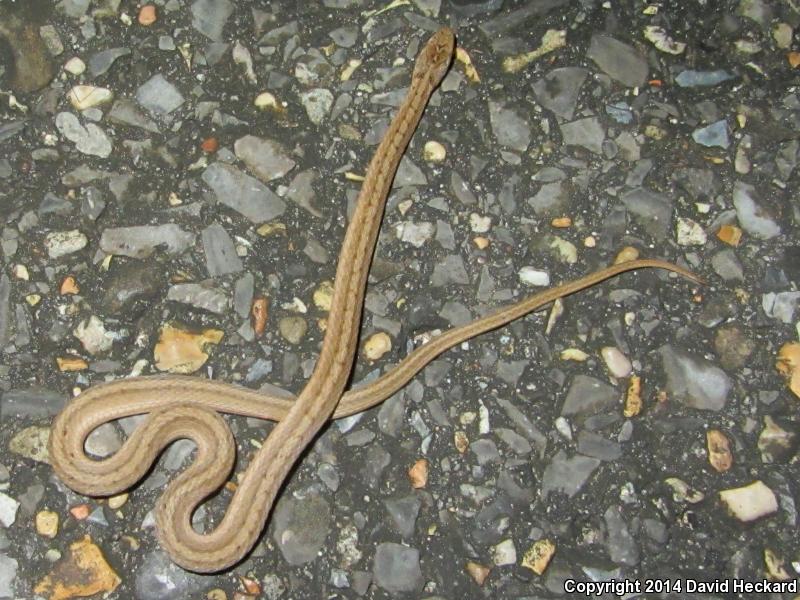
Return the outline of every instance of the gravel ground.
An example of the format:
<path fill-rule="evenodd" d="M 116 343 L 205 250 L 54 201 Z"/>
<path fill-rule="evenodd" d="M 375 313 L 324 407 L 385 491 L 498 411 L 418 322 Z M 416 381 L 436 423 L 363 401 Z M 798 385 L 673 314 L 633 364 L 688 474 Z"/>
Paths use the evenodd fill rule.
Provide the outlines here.
<path fill-rule="evenodd" d="M 0 1 L 0 535 L 0 598 L 289 599 L 350 598 L 553 598 L 606 582 L 606 597 L 799 598 L 800 542 L 797 535 L 800 255 L 796 166 L 800 142 L 799 52 L 794 36 L 800 13 L 794 0 L 693 0 L 655 3 L 588 0 L 435 0 L 282 2 L 213 0 L 158 0 L 147 6 L 119 0 Z M 157 545 L 152 509 L 163 487 L 191 460 L 192 443 L 175 443 L 136 489 L 109 499 L 86 498 L 64 487 L 47 463 L 48 425 L 69 397 L 99 382 L 140 374 L 185 372 L 266 390 L 300 391 L 316 363 L 338 250 L 363 171 L 403 94 L 418 46 L 442 24 L 456 30 L 460 53 L 428 109 L 396 177 L 371 273 L 354 382 L 374 378 L 431 336 L 544 288 L 635 256 L 664 258 L 706 277 L 706 287 L 654 270 L 625 274 L 445 353 L 384 405 L 327 426 L 291 474 L 257 548 L 228 572 L 203 577 L 175 567 Z M 272 425 L 252 419 L 227 417 L 238 443 L 238 474 Z M 98 458 L 115 453 L 140 420 L 134 417 L 96 429 L 86 446 Z M 237 476 L 196 514 L 196 527 L 210 529 L 222 516 Z"/>

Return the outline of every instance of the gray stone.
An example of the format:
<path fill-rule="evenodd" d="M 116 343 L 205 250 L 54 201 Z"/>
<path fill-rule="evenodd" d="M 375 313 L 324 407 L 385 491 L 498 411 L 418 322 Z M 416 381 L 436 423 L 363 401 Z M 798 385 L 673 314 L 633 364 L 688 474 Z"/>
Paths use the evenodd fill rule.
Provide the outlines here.
<path fill-rule="evenodd" d="M 258 180 L 229 165 L 220 162 L 216 162 L 208 166 L 202 174 L 202 179 L 215 193 L 219 202 L 237 211 L 254 223 L 261 223 L 269 221 L 283 214 L 287 205 L 273 192 Z"/>
<path fill-rule="evenodd" d="M 640 559 L 639 551 L 636 542 L 630 533 L 627 525 L 622 516 L 621 509 L 615 506 L 611 506 L 605 511 L 604 516 L 605 523 L 608 536 L 607 537 L 606 544 L 609 556 L 614 563 L 621 564 L 628 566 L 634 566 L 638 564 Z"/>
<path fill-rule="evenodd" d="M 9 278 L 4 272 L 0 277 L 0 351 L 1 353 L 10 340 L 10 328 L 9 323 L 10 305 L 10 293 L 11 287 Z M 0 417 L 2 417 L 2 411 L 0 411 Z M 3 407 L 2 403 L 0 403 L 0 407 Z"/>
<path fill-rule="evenodd" d="M 729 147 L 730 143 L 727 122 L 723 119 L 704 127 L 693 130 L 692 137 L 695 142 L 703 146 L 710 147 L 719 147 L 725 149 Z"/>
<path fill-rule="evenodd" d="M 384 504 L 392 519 L 398 531 L 403 538 L 409 539 L 413 536 L 416 522 L 422 503 L 419 497 L 414 494 L 398 498 L 391 498 L 384 500 Z"/>
<path fill-rule="evenodd" d="M 112 143 L 103 129 L 93 123 L 87 123 L 84 127 L 74 114 L 66 112 L 61 112 L 56 117 L 55 123 L 57 128 L 65 138 L 74 143 L 77 150 L 84 154 L 105 158 L 109 157 L 113 149 Z"/>
<path fill-rule="evenodd" d="M 301 103 L 303 104 L 309 119 L 313 124 L 317 125 L 321 124 L 330 111 L 334 100 L 333 95 L 330 90 L 323 88 L 315 88 L 306 92 L 300 94 Z"/>
<path fill-rule="evenodd" d="M 109 422 L 102 425 L 94 430 L 88 437 L 85 445 L 87 452 L 102 458 L 112 455 L 122 446 L 122 440 L 120 434 L 114 424 Z"/>
<path fill-rule="evenodd" d="M 621 394 L 618 390 L 608 384 L 590 376 L 579 374 L 573 380 L 562 408 L 561 415 L 567 416 L 580 414 L 584 415 L 593 414 L 617 407 Z"/>
<path fill-rule="evenodd" d="M 712 267 L 716 273 L 726 281 L 730 281 L 735 280 L 744 281 L 744 273 L 743 268 L 736 255 L 735 251 L 731 248 L 725 248 L 714 254 L 711 260 Z"/>
<path fill-rule="evenodd" d="M 469 278 L 463 260 L 460 255 L 451 254 L 445 257 L 443 261 L 435 265 L 430 282 L 433 287 L 440 287 L 452 283 L 461 285 L 465 285 L 469 283 Z"/>
<path fill-rule="evenodd" d="M 4 554 L 0 553 L 0 599 L 13 598 L 17 597 L 15 593 L 15 582 L 17 574 L 18 562 L 14 559 Z"/>
<path fill-rule="evenodd" d="M 579 453 L 606 461 L 612 461 L 617 459 L 623 454 L 619 443 L 609 440 L 593 432 L 583 430 L 578 433 L 577 440 L 578 444 L 577 449 Z"/>
<path fill-rule="evenodd" d="M 359 30 L 357 26 L 353 25 L 354 26 L 344 26 L 336 29 L 328 33 L 329 37 L 333 40 L 336 45 L 343 48 L 350 48 L 354 46 L 357 40 Z"/>
<path fill-rule="evenodd" d="M 139 226 L 110 228 L 103 231 L 100 241 L 100 248 L 108 254 L 125 256 L 142 259 L 150 256 L 157 250 L 163 250 L 170 254 L 180 254 L 193 245 L 195 238 L 194 234 L 182 230 L 179 226 L 170 223 L 156 226 Z"/>
<path fill-rule="evenodd" d="M 800 301 L 800 292 L 791 291 L 777 293 L 773 292 L 769 292 L 762 295 L 762 307 L 766 315 L 787 324 L 791 324 L 794 320 L 795 312 Z"/>
<path fill-rule="evenodd" d="M 580 146 L 596 154 L 602 154 L 602 145 L 605 138 L 605 130 L 597 117 L 589 117 L 570 122 L 561 124 L 560 129 L 564 145 L 575 145 Z"/>
<path fill-rule="evenodd" d="M 601 463 L 599 459 L 577 455 L 571 458 L 567 458 L 563 450 L 560 450 L 546 467 L 542 477 L 540 495 L 546 500 L 550 493 L 559 492 L 566 494 L 570 498 L 576 494 Z"/>
<path fill-rule="evenodd" d="M 119 124 L 143 129 L 152 133 L 158 133 L 160 128 L 131 100 L 122 98 L 115 101 L 108 115 L 109 121 Z"/>
<path fill-rule="evenodd" d="M 648 72 L 647 62 L 643 56 L 634 48 L 607 35 L 596 34 L 591 39 L 587 53 L 587 57 L 594 61 L 603 72 L 613 79 L 618 81 L 627 87 L 636 87 L 645 83 Z"/>
<path fill-rule="evenodd" d="M 427 178 L 424 173 L 411 159 L 404 155 L 401 160 L 392 187 L 395 188 L 400 188 L 408 186 L 423 186 L 427 185 Z"/>
<path fill-rule="evenodd" d="M 272 519 L 274 527 L 273 539 L 287 562 L 293 566 L 298 566 L 314 560 L 325 541 L 331 528 L 331 509 L 329 503 L 316 492 L 312 490 L 301 497 L 291 494 L 284 494 L 278 502 Z"/>
<path fill-rule="evenodd" d="M 672 213 L 673 206 L 670 198 L 660 193 L 643 188 L 637 188 L 622 194 L 621 199 L 626 208 L 643 227 L 645 231 L 659 241 L 664 240 L 668 235 L 671 229 Z"/>
<path fill-rule="evenodd" d="M 237 280 L 234 288 L 233 307 L 235 312 L 243 319 L 249 317 L 254 295 L 254 274 L 247 272 Z"/>
<path fill-rule="evenodd" d="M 666 389 L 670 396 L 692 408 L 703 410 L 719 411 L 726 405 L 733 383 L 726 373 L 703 357 L 683 350 L 674 348 L 670 345 L 664 345 L 659 350 L 662 360 L 662 364 L 667 380 Z"/>
<path fill-rule="evenodd" d="M 562 180 L 550 183 L 544 183 L 539 189 L 533 197 L 527 199 L 527 202 L 533 209 L 536 215 L 541 217 L 554 216 L 566 214 L 570 199 L 569 188 Z"/>
<path fill-rule="evenodd" d="M 217 42 L 221 41 L 223 30 L 227 21 L 233 12 L 235 6 L 228 0 L 197 0 L 191 5 L 192 21 L 192 26 L 198 31 L 212 40 Z"/>
<path fill-rule="evenodd" d="M 684 70 L 675 77 L 675 82 L 681 87 L 704 87 L 713 86 L 723 82 L 734 78 L 734 76 L 723 70 L 702 71 L 690 70 Z"/>
<path fill-rule="evenodd" d="M 470 445 L 470 449 L 475 455 L 479 464 L 484 465 L 492 463 L 500 462 L 501 457 L 496 445 L 492 440 L 483 438 L 473 441 Z"/>
<path fill-rule="evenodd" d="M 182 105 L 185 101 L 183 96 L 177 88 L 160 74 L 156 74 L 138 88 L 136 94 L 136 98 L 140 105 L 155 114 L 163 115 L 171 113 Z"/>
<path fill-rule="evenodd" d="M 122 47 L 109 49 L 93 54 L 89 59 L 87 65 L 91 74 L 95 77 L 105 74 L 111 67 L 118 58 L 131 54 L 131 49 Z"/>
<path fill-rule="evenodd" d="M 296 163 L 288 155 L 283 147 L 274 140 L 261 138 L 251 135 L 247 135 L 235 140 L 234 149 L 237 157 L 260 179 L 265 182 L 282 177 L 294 167 Z"/>
<path fill-rule="evenodd" d="M 499 144 L 520 152 L 526 151 L 531 141 L 530 119 L 522 115 L 515 109 L 504 107 L 501 103 L 489 101 L 489 117 L 492 130 Z"/>
<path fill-rule="evenodd" d="M 243 267 L 242 262 L 236 251 L 233 241 L 223 226 L 218 223 L 214 223 L 202 231 L 202 239 L 208 273 L 211 277 L 215 277 L 241 271 Z"/>
<path fill-rule="evenodd" d="M 167 554 L 159 550 L 154 551 L 147 555 L 140 569 L 135 571 L 135 590 L 136 598 L 140 600 L 181 600 L 192 596 L 204 586 L 204 578 L 181 568 L 170 560 Z"/>
<path fill-rule="evenodd" d="M 390 542 L 378 544 L 374 558 L 373 569 L 374 580 L 377 585 L 390 593 L 417 592 L 422 588 L 423 578 L 419 563 L 419 553 L 417 549 Z"/>
<path fill-rule="evenodd" d="M 737 180 L 734 185 L 733 200 L 739 223 L 746 232 L 760 239 L 770 239 L 780 234 L 781 230 L 771 209 L 759 200 L 754 186 Z"/>
<path fill-rule="evenodd" d="M 209 281 L 205 281 L 200 283 L 187 283 L 175 284 L 170 287 L 167 294 L 168 300 L 182 303 L 217 314 L 225 314 L 230 305 L 230 299 L 224 290 L 214 287 L 213 282 Z"/>
<path fill-rule="evenodd" d="M 495 428 L 494 431 L 499 438 L 514 452 L 519 455 L 527 455 L 532 451 L 532 447 L 529 441 L 524 437 L 514 431 L 515 430 L 504 428 Z"/>
<path fill-rule="evenodd" d="M 565 67 L 552 70 L 533 84 L 533 88 L 536 98 L 541 105 L 565 120 L 569 120 L 573 118 L 580 91 L 589 73 L 587 69 L 576 67 Z"/>

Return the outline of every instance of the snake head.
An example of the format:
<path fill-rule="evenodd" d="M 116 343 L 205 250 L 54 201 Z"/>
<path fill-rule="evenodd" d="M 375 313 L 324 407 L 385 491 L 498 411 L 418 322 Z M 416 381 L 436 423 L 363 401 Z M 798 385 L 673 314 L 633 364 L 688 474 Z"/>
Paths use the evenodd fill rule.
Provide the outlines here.
<path fill-rule="evenodd" d="M 448 70 L 452 60 L 455 48 L 455 35 L 450 28 L 444 27 L 432 35 L 420 52 L 417 58 L 412 76 L 414 78 L 429 78 L 433 86 L 438 85 L 444 77 Z"/>

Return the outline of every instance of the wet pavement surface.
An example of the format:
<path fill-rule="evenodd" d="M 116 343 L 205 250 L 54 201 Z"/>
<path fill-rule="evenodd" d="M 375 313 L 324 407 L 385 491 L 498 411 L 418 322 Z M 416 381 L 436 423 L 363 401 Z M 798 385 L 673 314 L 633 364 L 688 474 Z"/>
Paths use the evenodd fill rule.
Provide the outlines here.
<path fill-rule="evenodd" d="M 747 0 L 668 2 L 398 0 L 391 3 L 338 0 L 303 3 L 162 0 L 145 6 L 118 0 L 0 1 L 0 598 L 295 598 L 553 598 L 588 582 L 628 582 L 627 597 L 795 597 L 800 569 L 798 431 L 800 419 L 800 246 L 796 164 L 800 147 L 800 49 L 794 37 L 800 14 L 795 1 Z M 228 572 L 203 577 L 175 567 L 157 545 L 152 509 L 162 489 L 191 459 L 192 443 L 175 443 L 137 488 L 109 499 L 85 498 L 62 485 L 46 461 L 49 424 L 68 398 L 96 383 L 140 374 L 191 373 L 258 389 L 300 391 L 316 361 L 339 247 L 364 169 L 404 94 L 419 45 L 442 24 L 455 29 L 460 52 L 425 115 L 395 179 L 372 268 L 354 382 L 373 379 L 431 336 L 544 288 L 635 256 L 667 259 L 705 277 L 706 287 L 654 270 L 625 274 L 445 353 L 379 408 L 329 424 L 295 469 L 253 554 Z M 238 441 L 238 474 L 272 425 L 252 419 L 226 416 Z M 113 454 L 139 422 L 135 416 L 97 429 L 86 445 L 98 458 Z M 210 530 L 222 515 L 238 475 L 196 514 L 196 527 Z M 784 592 L 736 587 L 765 581 L 785 584 Z"/>

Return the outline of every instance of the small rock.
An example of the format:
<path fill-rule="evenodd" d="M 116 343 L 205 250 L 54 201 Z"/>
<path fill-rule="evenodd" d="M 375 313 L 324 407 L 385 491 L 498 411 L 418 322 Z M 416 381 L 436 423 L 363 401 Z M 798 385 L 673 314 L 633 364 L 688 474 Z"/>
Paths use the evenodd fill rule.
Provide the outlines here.
<path fill-rule="evenodd" d="M 394 543 L 386 542 L 378 545 L 373 562 L 373 574 L 375 583 L 388 592 L 392 593 L 415 592 L 421 589 L 423 582 L 423 578 L 419 563 L 419 551 L 413 548 Z"/>
<path fill-rule="evenodd" d="M 719 494 L 722 501 L 734 517 L 743 522 L 749 522 L 778 511 L 779 507 L 774 492 L 761 481 L 758 480 L 744 487 L 723 490 Z"/>
<path fill-rule="evenodd" d="M 512 565 L 516 563 L 517 557 L 516 548 L 512 539 L 505 539 L 491 548 L 492 556 L 494 564 L 498 566 Z"/>
<path fill-rule="evenodd" d="M 71 88 L 67 96 L 73 107 L 77 110 L 81 111 L 108 103 L 113 99 L 113 94 L 110 89 L 89 85 L 78 85 Z"/>
<path fill-rule="evenodd" d="M 193 373 L 202 367 L 208 359 L 208 355 L 205 351 L 206 346 L 219 343 L 224 335 L 224 331 L 213 329 L 207 329 L 197 333 L 181 329 L 169 324 L 162 326 L 154 351 L 155 366 L 160 370 L 183 374 Z"/>
<path fill-rule="evenodd" d="M 7 528 L 11 527 L 14 523 L 16 519 L 17 511 L 20 505 L 20 503 L 15 499 L 0 491 L 0 524 Z"/>
<path fill-rule="evenodd" d="M 328 115 L 333 104 L 333 95 L 328 89 L 322 88 L 315 88 L 307 92 L 302 93 L 300 97 L 309 119 L 313 124 L 317 125 L 321 124 L 324 119 Z"/>
<path fill-rule="evenodd" d="M 88 245 L 88 237 L 78 230 L 65 231 L 53 232 L 47 234 L 44 242 L 50 258 L 55 259 L 80 251 Z"/>
<path fill-rule="evenodd" d="M 156 74 L 138 88 L 136 92 L 136 98 L 139 104 L 154 114 L 163 115 L 169 114 L 181 106 L 185 100 L 183 96 L 175 86 L 168 81 L 160 74 Z"/>
<path fill-rule="evenodd" d="M 701 225 L 691 219 L 680 217 L 677 219 L 676 230 L 677 243 L 682 246 L 705 245 L 707 241 L 707 235 Z"/>

